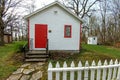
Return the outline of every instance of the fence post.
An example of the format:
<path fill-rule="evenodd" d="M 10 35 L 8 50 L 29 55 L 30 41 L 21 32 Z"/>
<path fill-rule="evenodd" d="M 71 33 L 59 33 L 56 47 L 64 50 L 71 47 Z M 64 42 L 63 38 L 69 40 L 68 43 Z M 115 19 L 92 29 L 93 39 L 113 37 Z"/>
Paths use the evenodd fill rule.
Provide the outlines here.
<path fill-rule="evenodd" d="M 52 71 L 50 71 L 48 70 L 48 80 L 52 80 Z M 51 68 L 52 68 L 52 63 L 50 62 L 48 66 L 48 69 Z"/>
<path fill-rule="evenodd" d="M 107 70 L 106 68 L 103 68 L 103 71 L 102 80 L 106 80 L 106 76 Z M 104 65 L 105 67 L 107 64 L 107 60 L 105 60 Z"/>
<path fill-rule="evenodd" d="M 118 67 L 114 67 L 113 74 L 112 80 L 113 79 L 114 80 L 116 78 L 117 68 Z M 118 60 L 116 59 L 114 64 L 116 64 L 114 65 L 118 64 Z"/>
<path fill-rule="evenodd" d="M 60 72 L 56 72 L 56 80 L 60 80 Z M 56 68 L 60 68 L 60 66 L 59 62 L 57 62 L 56 67 Z"/>
<path fill-rule="evenodd" d="M 97 71 L 97 80 L 100 80 L 101 76 L 101 69 L 98 68 Z M 98 66 L 99 66 L 103 65 L 101 64 L 101 60 L 98 61 Z"/>
<path fill-rule="evenodd" d="M 80 69 L 78 72 L 77 80 L 82 80 L 82 71 Z M 82 65 L 81 61 L 79 61 L 78 66 L 78 67 L 82 67 Z"/>
<path fill-rule="evenodd" d="M 63 80 L 67 80 L 67 72 L 65 71 L 63 71 Z M 63 68 L 67 68 L 67 66 L 66 62 L 64 62 L 63 67 Z"/>
<path fill-rule="evenodd" d="M 70 80 L 74 80 L 74 71 L 70 71 Z M 75 65 L 73 61 L 72 60 L 71 67 L 71 68 L 75 67 Z"/>
<path fill-rule="evenodd" d="M 94 80 L 95 78 L 95 69 L 91 69 L 91 80 Z M 95 66 L 96 65 L 94 60 L 93 59 L 92 66 Z"/>
<path fill-rule="evenodd" d="M 84 80 L 88 80 L 88 73 L 89 69 L 88 69 L 84 70 Z M 87 67 L 89 67 L 89 64 L 87 60 L 85 63 L 85 67 L 89 68 Z"/>

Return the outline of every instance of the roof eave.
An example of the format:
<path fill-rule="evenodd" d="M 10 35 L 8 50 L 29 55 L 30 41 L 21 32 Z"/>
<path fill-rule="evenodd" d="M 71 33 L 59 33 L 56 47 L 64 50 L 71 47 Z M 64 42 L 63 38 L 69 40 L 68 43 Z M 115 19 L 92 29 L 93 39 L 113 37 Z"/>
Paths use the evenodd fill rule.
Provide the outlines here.
<path fill-rule="evenodd" d="M 29 14 L 25 16 L 24 17 L 25 20 L 29 19 L 29 18 L 39 12 L 45 10 L 43 9 L 49 8 L 49 7 L 54 5 L 57 4 L 64 9 L 69 13 L 74 16 L 74 17 L 80 21 L 80 23 L 82 23 L 84 22 L 80 19 L 82 18 L 80 18 L 71 11 L 67 9 L 67 8 L 57 1 L 56 1 L 52 3 L 48 5 L 47 5 L 44 7 L 37 10 L 32 13 Z"/>

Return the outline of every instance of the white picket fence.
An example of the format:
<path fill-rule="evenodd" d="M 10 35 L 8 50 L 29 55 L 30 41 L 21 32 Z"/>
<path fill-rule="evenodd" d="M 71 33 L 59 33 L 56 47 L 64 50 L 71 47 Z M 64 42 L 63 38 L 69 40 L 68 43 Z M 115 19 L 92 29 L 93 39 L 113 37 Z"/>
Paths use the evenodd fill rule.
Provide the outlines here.
<path fill-rule="evenodd" d="M 101 61 L 100 61 L 96 64 L 94 60 L 91 65 L 92 66 L 90 66 L 88 61 L 86 61 L 84 66 L 83 67 L 81 61 L 79 61 L 78 65 L 76 68 L 74 63 L 73 60 L 70 66 L 71 67 L 68 67 L 66 62 L 64 62 L 62 67 L 61 68 L 59 62 L 56 63 L 56 67 L 54 68 L 51 62 L 49 63 L 48 68 L 48 80 L 120 80 L 120 64 L 117 59 L 116 61 L 115 59 L 114 63 L 112 59 L 108 64 L 107 60 L 106 59 L 102 65 Z M 54 77 L 53 74 L 53 73 L 55 73 Z M 76 73 L 78 74 L 75 74 Z"/>

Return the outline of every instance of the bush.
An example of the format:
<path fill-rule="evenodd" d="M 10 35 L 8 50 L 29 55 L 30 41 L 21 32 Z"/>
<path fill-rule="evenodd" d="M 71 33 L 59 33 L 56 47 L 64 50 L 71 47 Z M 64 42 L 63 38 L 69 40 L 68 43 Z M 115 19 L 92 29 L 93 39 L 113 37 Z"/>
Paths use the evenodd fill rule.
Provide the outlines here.
<path fill-rule="evenodd" d="M 16 44 L 15 51 L 18 52 L 23 52 L 23 48 L 24 44 Z"/>
<path fill-rule="evenodd" d="M 112 46 L 114 44 L 110 42 L 105 42 L 104 45 L 108 46 Z"/>
<path fill-rule="evenodd" d="M 120 48 L 120 42 L 119 42 L 114 45 L 116 48 Z"/>

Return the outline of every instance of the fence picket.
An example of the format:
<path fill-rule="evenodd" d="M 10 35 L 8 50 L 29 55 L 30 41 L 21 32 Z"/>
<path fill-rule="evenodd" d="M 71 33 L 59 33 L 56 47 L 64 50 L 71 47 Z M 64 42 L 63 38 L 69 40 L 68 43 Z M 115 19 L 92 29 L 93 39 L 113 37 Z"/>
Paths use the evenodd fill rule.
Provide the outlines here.
<path fill-rule="evenodd" d="M 113 75 L 112 79 L 115 80 L 117 72 L 117 67 L 114 67 L 113 74 Z M 118 64 L 118 60 L 116 59 L 114 64 L 116 64 L 114 65 Z"/>
<path fill-rule="evenodd" d="M 120 80 L 120 67 L 119 65 L 117 76 L 117 80 Z M 119 63 L 120 65 L 120 62 Z"/>
<path fill-rule="evenodd" d="M 56 80 L 60 80 L 60 72 L 56 72 Z M 59 62 L 57 62 L 56 67 L 56 68 L 60 68 L 60 66 Z"/>
<path fill-rule="evenodd" d="M 106 80 L 106 76 L 107 70 L 106 68 L 103 68 L 103 71 L 102 80 Z M 105 67 L 107 64 L 107 60 L 105 60 L 104 65 Z"/>
<path fill-rule="evenodd" d="M 101 78 L 101 69 L 98 68 L 97 71 L 97 80 L 100 80 Z M 101 64 L 101 60 L 98 61 L 98 66 L 99 66 L 103 65 Z"/>
<path fill-rule="evenodd" d="M 67 80 L 67 72 L 65 71 L 63 71 L 63 80 Z M 63 65 L 63 68 L 67 68 L 67 65 L 66 60 Z"/>
<path fill-rule="evenodd" d="M 87 69 L 85 70 L 84 71 L 84 80 L 88 80 L 88 69 Z M 87 60 L 85 63 L 85 67 L 89 67 L 89 64 Z"/>
<path fill-rule="evenodd" d="M 82 71 L 80 69 L 78 72 L 77 80 L 82 80 Z M 81 61 L 79 61 L 78 66 L 78 67 L 82 67 L 82 65 Z"/>
<path fill-rule="evenodd" d="M 108 71 L 108 76 L 107 80 L 111 80 L 112 74 L 112 68 L 109 68 Z M 113 61 L 111 60 L 109 64 L 109 65 L 113 65 Z"/>
<path fill-rule="evenodd" d="M 53 80 L 52 77 L 52 71 L 48 71 L 48 80 Z M 53 63 L 49 62 L 48 68 L 52 68 L 52 64 Z"/>
<path fill-rule="evenodd" d="M 91 80 L 94 80 L 95 78 L 95 69 L 91 69 Z M 95 66 L 96 65 L 94 60 L 93 59 L 92 66 Z"/>
<path fill-rule="evenodd" d="M 70 80 L 74 80 L 74 71 L 70 71 Z M 73 61 L 72 60 L 71 67 L 71 68 L 75 67 L 75 65 Z"/>

